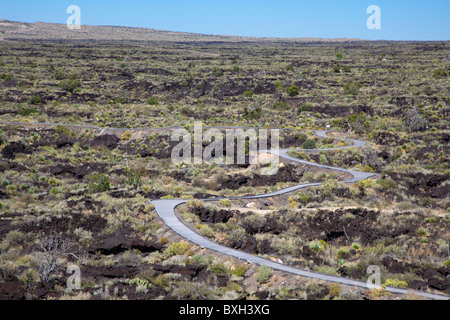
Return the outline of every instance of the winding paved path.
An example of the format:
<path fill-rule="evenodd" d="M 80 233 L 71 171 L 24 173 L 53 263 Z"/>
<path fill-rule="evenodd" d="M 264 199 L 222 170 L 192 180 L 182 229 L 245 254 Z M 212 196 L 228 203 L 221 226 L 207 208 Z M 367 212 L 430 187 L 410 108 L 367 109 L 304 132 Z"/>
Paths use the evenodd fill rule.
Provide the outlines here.
<path fill-rule="evenodd" d="M 333 276 L 304 270 L 284 265 L 258 256 L 220 245 L 203 237 L 191 229 L 179 220 L 175 213 L 175 209 L 179 206 L 186 203 L 188 200 L 156 200 L 152 201 L 158 214 L 167 226 L 186 239 L 202 247 L 239 259 L 247 261 L 252 264 L 265 265 L 275 270 L 278 270 L 301 276 L 369 289 L 368 283 L 337 276 Z M 354 183 L 375 176 L 375 174 L 350 170 L 322 165 L 302 160 L 290 156 L 286 153 L 293 149 L 281 149 L 279 150 L 265 150 L 265 151 L 294 162 L 315 166 L 321 168 L 344 172 L 350 174 L 353 178 L 341 182 L 348 183 Z M 282 195 L 294 191 L 304 188 L 320 185 L 322 183 L 307 183 L 286 188 L 273 192 L 259 195 L 225 198 L 202 199 L 202 201 L 218 201 L 222 199 L 228 199 L 232 200 L 243 199 L 258 199 Z M 367 144 L 362 141 L 349 139 L 335 138 L 352 143 L 349 146 L 316 150 L 310 149 L 302 151 L 318 151 L 350 148 L 353 147 L 361 147 Z M 431 299 L 448 300 L 449 297 L 442 295 L 419 291 L 413 291 L 419 295 Z M 407 290 L 393 287 L 388 287 L 385 289 L 392 293 L 405 294 L 411 292 Z M 315 130 L 316 135 L 320 137 L 326 137 L 328 132 Z"/>
<path fill-rule="evenodd" d="M 202 247 L 223 254 L 247 261 L 252 264 L 265 265 L 275 270 L 282 271 L 301 276 L 322 280 L 368 289 L 370 288 L 367 283 L 342 277 L 329 275 L 300 269 L 292 267 L 241 251 L 220 245 L 205 238 L 195 232 L 177 218 L 174 210 L 179 206 L 186 203 L 189 200 L 167 199 L 149 201 L 155 206 L 156 211 L 165 224 L 185 239 Z M 302 160 L 290 156 L 286 153 L 294 149 L 280 149 L 278 150 L 262 150 L 259 152 L 267 152 L 288 160 L 299 163 L 342 172 L 350 174 L 353 178 L 341 182 L 348 183 L 353 183 L 373 177 L 374 173 L 359 172 L 336 167 L 332 167 Z M 217 201 L 224 199 L 236 200 L 239 199 L 259 199 L 282 195 L 291 192 L 308 187 L 320 185 L 322 183 L 307 183 L 286 188 L 265 194 L 238 197 L 201 199 L 206 202 Z M 363 141 L 340 138 L 334 138 L 350 143 L 348 146 L 324 149 L 295 149 L 305 151 L 321 151 L 328 150 L 343 149 L 355 147 L 360 148 L 367 144 Z M 418 295 L 431 299 L 444 300 L 448 300 L 449 296 L 420 291 L 412 291 Z M 30 126 L 42 125 L 53 126 L 61 125 L 54 123 L 40 123 L 6 122 L 0 121 L 0 124 L 10 124 Z M 404 294 L 411 292 L 411 290 L 403 289 L 392 287 L 387 287 L 386 290 L 393 293 Z M 74 127 L 96 129 L 106 129 L 101 127 L 79 125 L 61 124 L 70 127 Z M 317 130 L 313 130 L 318 137 L 327 137 L 327 131 Z M 116 130 L 146 130 L 143 129 L 105 128 Z M 175 128 L 145 128 L 147 129 L 166 130 Z M 215 127 L 218 128 L 245 128 L 243 127 Z"/>

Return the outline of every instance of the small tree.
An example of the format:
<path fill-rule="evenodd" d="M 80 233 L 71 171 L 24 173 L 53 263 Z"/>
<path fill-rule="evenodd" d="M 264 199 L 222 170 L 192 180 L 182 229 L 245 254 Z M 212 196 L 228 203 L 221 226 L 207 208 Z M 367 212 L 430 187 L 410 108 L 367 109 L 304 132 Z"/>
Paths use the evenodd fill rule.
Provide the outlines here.
<path fill-rule="evenodd" d="M 45 282 L 49 281 L 51 273 L 58 267 L 58 260 L 65 256 L 71 255 L 76 257 L 75 252 L 70 252 L 74 250 L 74 246 L 69 239 L 63 239 L 60 234 L 52 233 L 52 234 L 41 239 L 42 258 L 39 263 L 39 272 L 41 280 Z"/>

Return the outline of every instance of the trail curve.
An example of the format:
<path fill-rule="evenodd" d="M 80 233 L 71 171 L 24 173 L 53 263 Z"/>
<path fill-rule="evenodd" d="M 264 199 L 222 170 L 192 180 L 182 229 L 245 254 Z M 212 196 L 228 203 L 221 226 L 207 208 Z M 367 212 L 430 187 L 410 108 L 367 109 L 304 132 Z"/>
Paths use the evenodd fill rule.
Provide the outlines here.
<path fill-rule="evenodd" d="M 179 235 L 191 242 L 210 250 L 258 265 L 265 265 L 273 269 L 305 277 L 317 279 L 367 289 L 371 289 L 368 283 L 338 276 L 334 276 L 292 267 L 241 251 L 220 245 L 212 241 L 201 236 L 179 220 L 175 213 L 176 208 L 181 205 L 187 203 L 188 199 L 160 199 L 150 201 L 155 207 L 156 212 L 165 224 Z M 293 150 L 312 151 L 321 151 L 354 148 L 360 148 L 366 145 L 366 142 L 358 140 L 341 138 L 334 139 L 349 142 L 350 145 L 340 147 L 321 149 L 280 149 L 262 150 L 259 152 L 267 152 L 294 162 L 337 171 L 350 174 L 352 178 L 342 181 L 344 183 L 355 183 L 372 177 L 377 174 L 371 173 L 350 170 L 342 168 L 328 166 L 302 160 L 289 156 L 288 152 Z M 200 199 L 205 202 L 218 201 L 224 199 L 236 200 L 239 199 L 259 199 L 283 195 L 301 189 L 321 185 L 321 183 L 308 183 L 289 187 L 265 194 L 236 197 Z M 422 291 L 404 289 L 393 287 L 385 287 L 388 292 L 399 294 L 406 294 L 412 292 L 420 296 L 431 299 L 440 300 L 448 300 L 449 296 Z M 45 126 L 54 126 L 63 125 L 69 127 L 74 127 L 90 129 L 105 129 L 106 127 L 52 123 L 8 122 L 0 121 L 2 125 Z M 164 128 L 159 127 L 155 128 L 139 128 L 135 129 L 113 128 L 106 128 L 110 130 L 165 130 L 179 128 L 175 127 Z M 312 130 L 316 135 L 323 138 L 327 137 L 328 131 L 320 130 Z M 204 127 L 207 128 L 246 128 L 242 127 L 223 126 L 225 127 Z"/>

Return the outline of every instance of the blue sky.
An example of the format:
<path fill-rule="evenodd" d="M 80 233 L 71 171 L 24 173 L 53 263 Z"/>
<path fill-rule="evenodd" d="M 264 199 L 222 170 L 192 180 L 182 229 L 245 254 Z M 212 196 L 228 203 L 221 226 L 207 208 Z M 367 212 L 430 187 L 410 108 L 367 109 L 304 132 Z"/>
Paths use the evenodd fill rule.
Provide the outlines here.
<path fill-rule="evenodd" d="M 376 40 L 450 40 L 450 0 L 430 0 L 426 1 L 412 0 L 280 0 L 276 1 L 254 0 L 148 0 L 69 0 L 1 0 L 0 9 L 0 18 L 28 22 L 42 21 L 46 22 L 65 23 L 69 15 L 65 12 L 68 6 L 74 4 L 81 8 L 81 23 L 91 25 L 114 25 L 152 28 L 166 30 L 210 34 L 220 34 L 265 37 L 310 37 L 333 38 L 356 38 Z M 365 24 L 370 15 L 366 13 L 368 5 L 378 5 L 381 10 L 381 30 L 369 30 Z"/>

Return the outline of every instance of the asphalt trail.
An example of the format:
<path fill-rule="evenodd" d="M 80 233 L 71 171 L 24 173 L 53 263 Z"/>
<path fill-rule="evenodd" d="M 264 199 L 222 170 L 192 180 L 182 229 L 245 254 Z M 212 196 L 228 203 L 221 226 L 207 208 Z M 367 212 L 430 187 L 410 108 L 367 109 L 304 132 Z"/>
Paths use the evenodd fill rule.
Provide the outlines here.
<path fill-rule="evenodd" d="M 149 201 L 155 206 L 156 211 L 165 224 L 185 239 L 202 247 L 210 250 L 258 265 L 265 265 L 275 270 L 282 271 L 301 276 L 353 286 L 361 288 L 370 289 L 369 285 L 365 282 L 355 280 L 337 276 L 333 276 L 292 267 L 241 251 L 220 245 L 205 238 L 195 232 L 182 222 L 178 218 L 175 213 L 176 208 L 181 205 L 187 203 L 187 199 L 161 199 Z M 352 148 L 355 147 L 360 148 L 366 145 L 364 141 L 340 138 L 334 138 L 337 140 L 342 140 L 350 143 L 348 146 L 324 149 L 290 149 L 262 150 L 259 152 L 267 152 L 288 160 L 321 168 L 334 170 L 350 174 L 353 178 L 340 182 L 347 183 L 355 183 L 372 177 L 376 175 L 375 173 L 370 173 L 355 171 L 337 167 L 332 167 L 302 160 L 290 156 L 286 153 L 293 150 L 302 151 L 320 151 Z M 265 194 L 237 197 L 201 199 L 206 202 L 217 201 L 224 199 L 236 200 L 239 199 L 259 199 L 283 195 L 297 190 L 314 186 L 318 186 L 322 183 L 310 183 L 293 186 Z M 6 122 L 0 121 L 0 124 L 5 124 L 23 126 L 54 126 L 63 125 L 69 127 L 74 127 L 92 129 L 107 129 L 102 131 L 103 132 L 110 130 L 156 130 L 160 131 L 174 129 L 179 127 L 126 129 L 122 128 L 108 128 L 92 126 L 51 123 Z M 412 292 L 420 296 L 431 299 L 440 300 L 448 300 L 449 296 L 420 291 L 403 289 L 392 287 L 386 287 L 386 290 L 392 293 L 405 294 Z M 313 130 L 318 137 L 327 137 L 328 131 L 318 130 Z M 207 128 L 248 128 L 250 127 L 240 127 L 225 126 L 221 127 L 204 127 Z"/>

